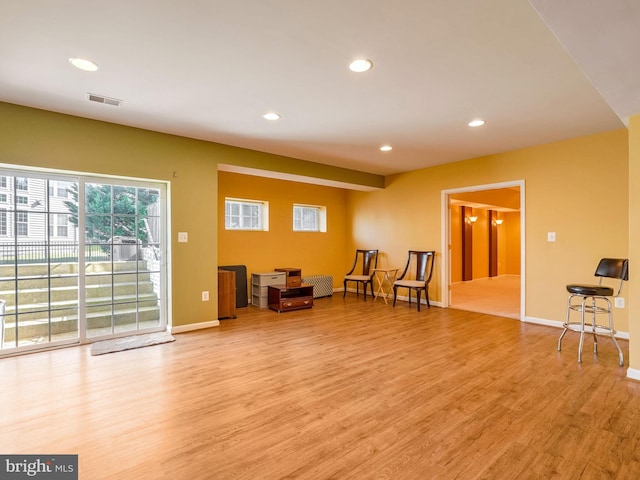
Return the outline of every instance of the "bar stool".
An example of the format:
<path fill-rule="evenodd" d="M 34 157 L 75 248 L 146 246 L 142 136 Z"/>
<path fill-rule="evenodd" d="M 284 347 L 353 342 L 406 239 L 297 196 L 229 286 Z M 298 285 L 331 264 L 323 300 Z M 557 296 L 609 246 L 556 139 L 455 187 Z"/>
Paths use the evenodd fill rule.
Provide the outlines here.
<path fill-rule="evenodd" d="M 597 354 L 597 334 L 604 334 L 609 335 L 618 351 L 619 355 L 619 365 L 624 366 L 623 354 L 616 340 L 613 324 L 611 302 L 608 297 L 616 297 L 620 295 L 623 286 L 623 282 L 628 280 L 628 259 L 602 258 L 599 263 L 594 274 L 598 279 L 598 285 L 584 284 L 571 284 L 566 286 L 568 293 L 566 318 L 563 325 L 564 329 L 558 340 L 557 350 L 560 351 L 562 339 L 568 330 L 580 333 L 578 352 L 578 362 L 582 363 L 582 352 L 585 333 L 592 334 L 594 339 L 594 353 Z M 604 278 L 621 280 L 614 296 L 614 288 L 602 284 Z M 598 324 L 596 318 L 597 314 L 606 314 L 608 318 L 608 325 Z M 570 311 L 580 312 L 580 321 L 570 321 Z M 591 324 L 585 319 L 586 314 L 591 314 Z M 573 301 L 574 297 L 577 301 Z"/>

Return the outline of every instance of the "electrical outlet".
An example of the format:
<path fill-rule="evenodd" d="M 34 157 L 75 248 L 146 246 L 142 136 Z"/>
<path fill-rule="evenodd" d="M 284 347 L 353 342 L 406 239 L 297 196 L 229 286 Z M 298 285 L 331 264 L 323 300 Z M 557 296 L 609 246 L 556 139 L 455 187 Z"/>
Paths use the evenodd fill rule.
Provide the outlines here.
<path fill-rule="evenodd" d="M 548 242 L 555 242 L 556 240 L 556 232 L 548 232 Z"/>
<path fill-rule="evenodd" d="M 202 301 L 209 301 L 209 292 L 207 291 L 202 291 Z"/>
<path fill-rule="evenodd" d="M 188 241 L 188 232 L 178 232 L 178 242 L 183 243 L 187 243 Z"/>
<path fill-rule="evenodd" d="M 614 306 L 617 308 L 625 308 L 625 301 L 624 297 L 616 297 L 614 301 Z"/>

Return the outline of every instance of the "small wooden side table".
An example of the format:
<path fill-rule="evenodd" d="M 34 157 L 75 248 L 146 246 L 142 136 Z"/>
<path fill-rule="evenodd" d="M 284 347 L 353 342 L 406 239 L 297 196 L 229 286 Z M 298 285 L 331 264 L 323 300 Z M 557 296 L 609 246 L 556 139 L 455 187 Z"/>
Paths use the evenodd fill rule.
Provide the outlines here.
<path fill-rule="evenodd" d="M 378 282 L 378 286 L 374 296 L 374 302 L 379 297 L 383 298 L 386 305 L 389 296 L 393 290 L 393 286 L 398 274 L 399 268 L 376 268 L 374 271 L 374 276 Z"/>

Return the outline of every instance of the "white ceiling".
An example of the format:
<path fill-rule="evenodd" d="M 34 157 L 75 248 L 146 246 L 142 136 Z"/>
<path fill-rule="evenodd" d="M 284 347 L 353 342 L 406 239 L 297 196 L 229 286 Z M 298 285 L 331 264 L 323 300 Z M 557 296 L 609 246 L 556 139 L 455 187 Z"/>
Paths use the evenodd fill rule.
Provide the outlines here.
<path fill-rule="evenodd" d="M 637 51 L 638 0 L 597 2 L 536 0 L 343 0 L 304 1 L 300 0 L 102 0 L 0 0 L 0 100 L 79 116 L 223 143 L 378 174 L 395 173 L 623 127 L 627 115 L 640 112 L 637 76 L 622 85 L 612 74 L 638 64 Z M 362 75 L 347 70 L 350 60 L 363 56 L 374 61 L 374 69 Z M 68 57 L 85 57 L 101 66 L 94 74 L 72 68 Z M 87 101 L 88 92 L 124 100 L 120 108 Z M 270 123 L 260 116 L 269 110 L 282 114 L 282 120 Z M 488 121 L 484 127 L 473 129 L 465 125 L 478 116 Z M 546 25 L 545 20 L 580 63 L 580 69 Z M 386 154 L 377 149 L 386 142 L 395 147 Z M 619 55 L 612 59 L 607 49 L 616 48 Z M 629 44 L 629 28 L 637 41 Z M 597 90 L 583 71 L 593 77 Z M 626 94 L 636 95 L 633 104 Z"/>

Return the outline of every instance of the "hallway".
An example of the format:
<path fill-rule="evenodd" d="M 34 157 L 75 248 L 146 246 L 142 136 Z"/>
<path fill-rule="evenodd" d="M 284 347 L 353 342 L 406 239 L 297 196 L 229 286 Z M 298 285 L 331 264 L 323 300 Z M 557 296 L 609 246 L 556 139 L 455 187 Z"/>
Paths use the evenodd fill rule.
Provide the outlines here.
<path fill-rule="evenodd" d="M 520 320 L 520 275 L 502 275 L 497 277 L 479 279 L 463 282 L 456 282 L 451 285 L 451 301 L 450 308 L 488 314 Z"/>

